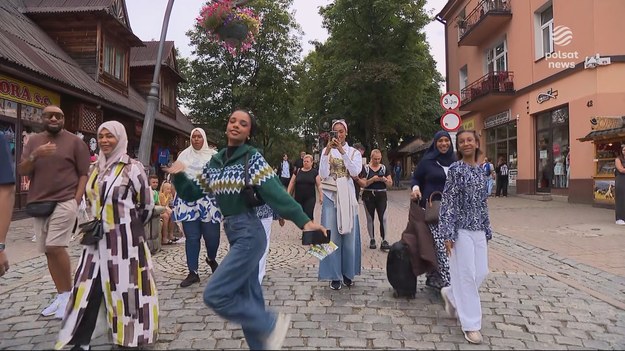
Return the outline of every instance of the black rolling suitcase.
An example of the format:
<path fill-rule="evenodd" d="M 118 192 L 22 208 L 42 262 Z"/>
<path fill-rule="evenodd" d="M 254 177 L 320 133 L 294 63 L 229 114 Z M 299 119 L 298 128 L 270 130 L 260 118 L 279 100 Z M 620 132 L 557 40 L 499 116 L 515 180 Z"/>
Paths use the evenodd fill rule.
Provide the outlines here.
<path fill-rule="evenodd" d="M 416 278 L 413 274 L 408 247 L 403 241 L 398 241 L 392 245 L 387 256 L 387 267 L 386 265 L 387 277 L 389 282 L 395 291 L 393 296 L 396 297 L 415 298 L 416 290 Z"/>

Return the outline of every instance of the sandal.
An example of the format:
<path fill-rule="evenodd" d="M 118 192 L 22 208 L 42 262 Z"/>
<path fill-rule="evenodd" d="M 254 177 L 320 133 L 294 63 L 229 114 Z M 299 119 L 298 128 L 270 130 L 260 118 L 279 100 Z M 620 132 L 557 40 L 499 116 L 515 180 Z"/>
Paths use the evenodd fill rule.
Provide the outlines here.
<path fill-rule="evenodd" d="M 160 244 L 165 245 L 171 245 L 175 244 L 175 241 L 171 240 L 170 240 L 166 242 L 163 242 Z"/>

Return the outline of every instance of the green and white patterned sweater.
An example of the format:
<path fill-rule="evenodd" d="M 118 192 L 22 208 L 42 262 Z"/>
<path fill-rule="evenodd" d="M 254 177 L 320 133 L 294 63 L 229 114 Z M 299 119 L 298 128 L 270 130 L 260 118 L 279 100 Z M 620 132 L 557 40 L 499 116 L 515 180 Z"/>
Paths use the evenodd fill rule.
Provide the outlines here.
<path fill-rule="evenodd" d="M 225 157 L 227 149 L 223 149 L 217 154 L 212 157 L 210 161 L 204 168 L 201 176 L 196 179 L 190 179 L 183 173 L 176 174 L 173 178 L 173 183 L 179 197 L 186 201 L 194 201 L 208 194 L 214 194 L 222 214 L 226 217 L 243 213 L 250 210 L 241 193 L 244 186 L 244 167 L 245 155 L 249 152 L 248 169 L 250 183 L 256 186 L 264 201 L 283 218 L 293 221 L 301 229 L 310 219 L 303 211 L 301 205 L 294 200 L 286 191 L 273 170 L 258 150 L 248 145 L 242 145 L 236 149 L 230 158 Z"/>

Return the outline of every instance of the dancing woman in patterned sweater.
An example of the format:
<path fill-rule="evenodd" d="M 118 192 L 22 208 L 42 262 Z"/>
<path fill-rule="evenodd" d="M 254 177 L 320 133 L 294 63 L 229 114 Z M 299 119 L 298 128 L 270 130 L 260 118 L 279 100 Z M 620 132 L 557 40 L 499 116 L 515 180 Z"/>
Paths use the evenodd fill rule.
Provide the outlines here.
<path fill-rule="evenodd" d="M 242 110 L 235 110 L 229 118 L 226 131 L 229 146 L 216 154 L 204 168 L 201 178 L 190 179 L 183 173 L 184 165 L 177 162 L 165 171 L 174 174 L 173 182 L 179 196 L 185 200 L 192 201 L 213 192 L 224 217 L 224 229 L 230 244 L 230 250 L 221 263 L 218 270 L 213 274 L 204 291 L 204 302 L 223 318 L 241 324 L 249 349 L 279 349 L 286 335 L 290 321 L 289 316 L 281 314 L 277 316 L 266 310 L 262 292 L 258 277 L 259 271 L 259 263 L 267 245 L 266 237 L 261 221 L 258 217 L 254 208 L 250 208 L 241 194 L 244 184 L 245 159 L 248 158 L 248 169 L 249 181 L 255 186 L 265 202 L 283 218 L 293 221 L 297 226 L 305 230 L 321 230 L 325 232 L 325 228 L 311 221 L 296 201 L 288 194 L 271 167 L 257 150 L 246 143 L 254 133 L 256 126 L 255 120 L 249 112 Z"/>

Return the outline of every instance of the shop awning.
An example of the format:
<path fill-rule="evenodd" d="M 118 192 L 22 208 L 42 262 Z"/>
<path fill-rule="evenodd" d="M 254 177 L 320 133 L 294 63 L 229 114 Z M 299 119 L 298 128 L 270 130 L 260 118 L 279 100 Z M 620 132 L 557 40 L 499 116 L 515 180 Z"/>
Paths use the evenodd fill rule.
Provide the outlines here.
<path fill-rule="evenodd" d="M 597 140 L 604 140 L 617 138 L 621 138 L 625 139 L 625 126 L 620 128 L 610 129 L 605 130 L 593 131 L 584 137 L 577 140 L 584 142 L 586 141 Z"/>

